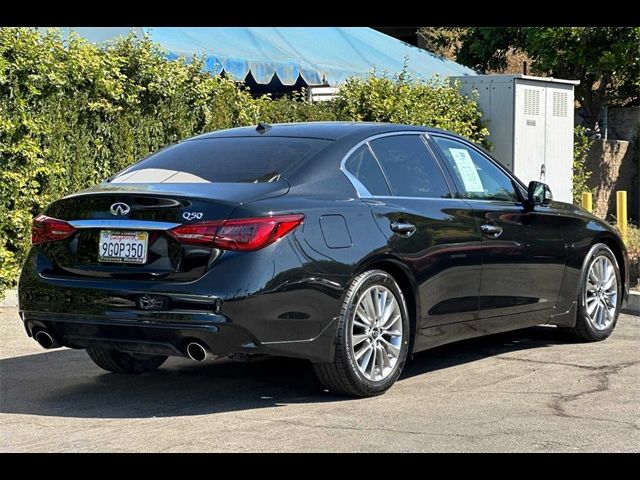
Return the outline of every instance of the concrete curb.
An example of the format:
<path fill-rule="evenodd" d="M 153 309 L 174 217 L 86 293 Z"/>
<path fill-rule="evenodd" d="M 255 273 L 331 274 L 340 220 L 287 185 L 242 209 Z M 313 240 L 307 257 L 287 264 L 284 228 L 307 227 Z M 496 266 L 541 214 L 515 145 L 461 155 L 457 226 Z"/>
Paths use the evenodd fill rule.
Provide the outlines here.
<path fill-rule="evenodd" d="M 628 300 L 622 309 L 623 313 L 640 316 L 640 291 L 635 290 L 631 290 Z"/>
<path fill-rule="evenodd" d="M 18 297 L 16 288 L 5 292 L 5 296 L 0 301 L 0 308 L 16 308 L 18 305 Z"/>

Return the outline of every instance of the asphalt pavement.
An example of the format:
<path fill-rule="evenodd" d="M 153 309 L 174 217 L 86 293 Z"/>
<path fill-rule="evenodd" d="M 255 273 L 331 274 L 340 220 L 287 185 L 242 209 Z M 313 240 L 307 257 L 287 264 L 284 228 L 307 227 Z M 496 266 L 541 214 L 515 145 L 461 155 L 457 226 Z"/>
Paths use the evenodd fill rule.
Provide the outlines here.
<path fill-rule="evenodd" d="M 640 452 L 640 316 L 622 315 L 613 336 L 605 342 L 586 344 L 574 343 L 555 327 L 538 327 L 452 344 L 415 355 L 394 387 L 383 396 L 367 399 L 350 399 L 323 392 L 307 362 L 288 359 L 272 359 L 250 364 L 221 360 L 199 365 L 186 359 L 171 358 L 158 372 L 136 376 L 105 373 L 91 362 L 84 351 L 61 349 L 46 351 L 26 336 L 15 309 L 3 308 L 0 317 L 0 452 L 127 452 L 246 451 L 259 452 L 304 451 L 374 452 L 441 451 L 606 452 L 611 451 Z"/>

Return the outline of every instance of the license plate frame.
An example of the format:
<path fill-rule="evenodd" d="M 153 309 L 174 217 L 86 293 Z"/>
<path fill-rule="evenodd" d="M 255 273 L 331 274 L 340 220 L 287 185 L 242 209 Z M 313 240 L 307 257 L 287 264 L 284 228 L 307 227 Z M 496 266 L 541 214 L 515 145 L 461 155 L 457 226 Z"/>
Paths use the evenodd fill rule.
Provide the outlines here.
<path fill-rule="evenodd" d="M 146 263 L 148 254 L 148 246 L 149 234 L 145 231 L 121 230 L 100 230 L 98 245 L 98 261 L 102 263 L 132 264 L 137 265 L 142 265 Z M 106 241 L 107 246 L 103 247 Z"/>

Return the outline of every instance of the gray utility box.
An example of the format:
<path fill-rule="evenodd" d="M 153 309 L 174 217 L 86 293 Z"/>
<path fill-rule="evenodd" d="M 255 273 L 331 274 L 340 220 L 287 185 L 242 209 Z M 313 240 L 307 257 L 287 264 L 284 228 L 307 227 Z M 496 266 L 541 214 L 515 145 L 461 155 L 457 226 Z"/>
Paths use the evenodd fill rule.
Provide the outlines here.
<path fill-rule="evenodd" d="M 490 130 L 489 140 L 493 146 L 491 153 L 525 183 L 534 180 L 545 182 L 550 186 L 554 199 L 572 203 L 572 177 L 574 110 L 574 87 L 579 81 L 567 80 L 519 75 L 480 75 L 449 78 L 460 82 L 462 93 L 470 96 L 475 89 L 479 96 L 477 101 Z"/>

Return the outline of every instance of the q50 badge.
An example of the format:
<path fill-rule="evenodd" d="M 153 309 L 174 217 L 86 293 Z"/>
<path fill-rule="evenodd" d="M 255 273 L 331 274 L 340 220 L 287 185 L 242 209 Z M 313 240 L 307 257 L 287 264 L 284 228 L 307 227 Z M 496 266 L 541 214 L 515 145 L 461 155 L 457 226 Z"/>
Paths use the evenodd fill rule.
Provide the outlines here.
<path fill-rule="evenodd" d="M 200 212 L 184 212 L 182 216 L 186 220 L 197 220 L 202 219 L 204 213 Z"/>

